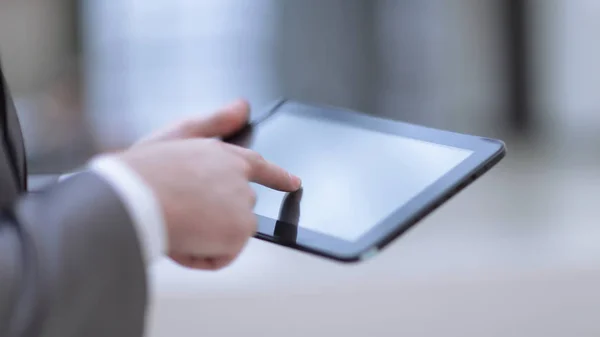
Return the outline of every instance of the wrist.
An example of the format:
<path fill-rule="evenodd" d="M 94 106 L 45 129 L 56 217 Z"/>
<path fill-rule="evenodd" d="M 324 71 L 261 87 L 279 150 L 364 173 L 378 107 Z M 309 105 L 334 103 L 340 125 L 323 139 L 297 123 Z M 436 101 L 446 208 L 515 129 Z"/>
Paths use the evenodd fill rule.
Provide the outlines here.
<path fill-rule="evenodd" d="M 120 197 L 128 212 L 132 222 L 136 228 L 138 233 L 138 237 L 144 250 L 143 254 L 147 263 L 151 263 L 163 255 L 167 250 L 166 231 L 164 217 L 161 206 L 155 193 L 139 174 L 117 155 L 103 155 L 93 159 L 89 164 L 90 169 L 108 181 Z"/>

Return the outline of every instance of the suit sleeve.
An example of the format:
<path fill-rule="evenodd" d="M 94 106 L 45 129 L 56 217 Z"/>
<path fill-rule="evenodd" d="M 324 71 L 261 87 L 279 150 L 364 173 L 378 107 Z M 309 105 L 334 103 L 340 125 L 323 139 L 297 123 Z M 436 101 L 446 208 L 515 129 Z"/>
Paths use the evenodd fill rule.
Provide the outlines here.
<path fill-rule="evenodd" d="M 147 295 L 146 270 L 139 241 L 134 227 L 126 209 L 115 192 L 105 180 L 94 173 L 84 172 L 60 184 L 55 185 L 45 191 L 24 195 L 13 208 L 0 211 L 0 336 L 41 336 L 46 337 L 97 336 L 130 337 L 143 336 Z"/>

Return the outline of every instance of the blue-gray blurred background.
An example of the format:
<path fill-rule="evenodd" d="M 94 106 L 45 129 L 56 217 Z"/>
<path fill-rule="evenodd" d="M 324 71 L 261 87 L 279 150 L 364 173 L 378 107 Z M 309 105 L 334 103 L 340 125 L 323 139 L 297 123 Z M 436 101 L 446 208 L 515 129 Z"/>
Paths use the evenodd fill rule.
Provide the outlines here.
<path fill-rule="evenodd" d="M 502 164 L 417 227 L 380 257 L 360 267 L 343 267 L 253 240 L 239 262 L 217 275 L 188 271 L 165 261 L 152 270 L 156 298 L 148 328 L 151 336 L 545 336 L 600 336 L 600 284 L 600 82 L 600 2 L 591 0 L 78 0 L 0 0 L 0 53 L 25 131 L 30 164 L 33 173 L 56 173 L 75 169 L 95 153 L 123 148 L 145 134 L 179 117 L 209 113 L 234 98 L 246 97 L 256 109 L 281 96 L 342 106 L 385 117 L 507 140 L 509 155 Z"/>

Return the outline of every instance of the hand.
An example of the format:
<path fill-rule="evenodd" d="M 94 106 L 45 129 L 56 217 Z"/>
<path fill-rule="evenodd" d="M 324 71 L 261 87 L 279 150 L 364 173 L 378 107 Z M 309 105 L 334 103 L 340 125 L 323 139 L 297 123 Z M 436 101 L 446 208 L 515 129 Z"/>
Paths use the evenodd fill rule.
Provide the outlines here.
<path fill-rule="evenodd" d="M 250 110 L 249 104 L 244 100 L 240 99 L 223 108 L 220 109 L 215 113 L 207 117 L 195 117 L 184 119 L 157 131 L 137 142 L 134 146 L 152 145 L 158 142 L 165 141 L 179 140 L 197 138 L 203 138 L 226 137 L 231 135 L 238 131 L 247 123 Z"/>
<path fill-rule="evenodd" d="M 225 136 L 234 132 L 245 124 L 248 110 L 246 103 L 237 103 L 208 118 L 179 123 L 142 141 L 118 156 L 139 174 L 152 188 L 159 200 L 165 217 L 168 236 L 168 254 L 175 261 L 190 268 L 207 269 L 218 269 L 227 265 L 237 257 L 250 237 L 255 233 L 257 219 L 253 212 L 256 196 L 248 183 L 254 182 L 282 191 L 290 192 L 300 189 L 300 179 L 264 159 L 256 152 L 208 138 Z"/>

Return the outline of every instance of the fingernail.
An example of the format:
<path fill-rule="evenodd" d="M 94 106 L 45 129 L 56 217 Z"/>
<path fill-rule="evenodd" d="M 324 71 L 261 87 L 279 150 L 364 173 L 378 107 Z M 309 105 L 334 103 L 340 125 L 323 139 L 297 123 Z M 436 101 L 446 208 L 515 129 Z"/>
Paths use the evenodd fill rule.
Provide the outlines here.
<path fill-rule="evenodd" d="M 241 99 L 239 99 L 232 102 L 228 105 L 228 109 L 234 110 L 246 108 L 247 104 L 245 100 Z"/>
<path fill-rule="evenodd" d="M 301 179 L 298 177 L 289 173 L 288 173 L 290 180 L 291 181 L 293 186 L 298 189 L 301 187 L 302 183 Z"/>

